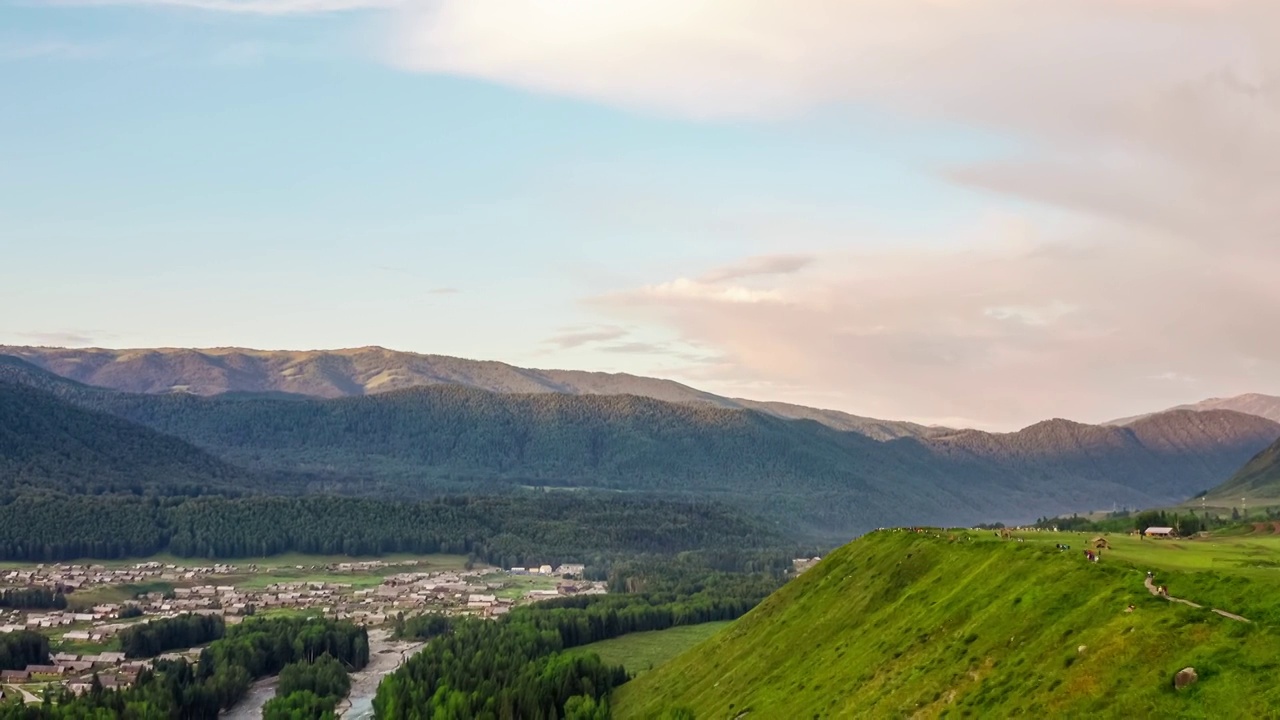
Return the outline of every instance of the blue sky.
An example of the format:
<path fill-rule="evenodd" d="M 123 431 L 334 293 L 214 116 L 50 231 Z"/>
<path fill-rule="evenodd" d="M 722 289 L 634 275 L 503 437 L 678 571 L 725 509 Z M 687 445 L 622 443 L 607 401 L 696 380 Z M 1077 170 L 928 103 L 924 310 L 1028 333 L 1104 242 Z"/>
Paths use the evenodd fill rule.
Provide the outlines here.
<path fill-rule="evenodd" d="M 12 111 L 0 118 L 6 158 L 0 209 L 15 254 L 3 280 L 11 299 L 29 308 L 2 328 L 11 343 L 31 334 L 67 332 L 109 344 L 316 347 L 377 343 L 408 349 L 531 361 L 546 335 L 594 320 L 576 301 L 628 283 L 658 282 L 669 272 L 712 267 L 775 249 L 776 239 L 749 233 L 752 216 L 803 214 L 813 222 L 862 231 L 797 241 L 789 252 L 874 242 L 876 233 L 920 234 L 973 208 L 927 172 L 929 163 L 974 152 L 975 135 L 911 132 L 845 107 L 799 119 L 717 122 L 676 119 L 496 86 L 489 82 L 403 72 L 358 52 L 368 27 L 360 17 L 242 17 L 182 9 L 12 6 L 4 7 L 5 49 L 0 75 Z M 626 357 L 581 358 L 590 366 L 625 367 Z"/>
<path fill-rule="evenodd" d="M 92 3 L 0 2 L 0 304 L 0 343 L 327 348 L 370 344 L 532 365 L 661 374 L 715 390 L 840 407 L 853 411 L 1001 426 L 1055 411 L 1053 398 L 990 411 L 977 401 L 937 397 L 946 387 L 971 382 L 970 372 L 1001 373 L 991 359 L 1047 350 L 1024 330 L 953 329 L 947 305 L 914 308 L 892 346 L 857 354 L 886 334 L 882 321 L 908 312 L 918 294 L 893 290 L 931 282 L 923 269 L 942 263 L 973 279 L 993 273 L 991 248 L 1047 242 L 1092 222 L 1096 211 L 1006 183 L 992 163 L 1042 162 L 1052 123 L 1024 119 L 1015 104 L 994 114 L 965 110 L 983 96 L 965 90 L 944 113 L 920 102 L 960 91 L 921 75 L 917 91 L 858 74 L 827 84 L 844 51 L 837 43 L 811 74 L 769 79 L 749 61 L 733 76 L 742 49 L 702 66 L 702 47 L 668 79 L 625 69 L 634 54 L 551 57 L 537 41 L 542 17 L 529 18 L 526 48 L 484 33 L 494 25 L 449 1 L 387 11 L 353 0 L 344 12 L 293 12 L 269 1 L 231 0 L 203 10 L 198 1 Z M 1079 297 L 1028 297 L 1016 273 L 987 283 L 1002 294 L 974 307 L 963 323 L 1015 318 L 1037 328 L 1083 306 Z M 1131 377 L 1207 374 L 1203 363 L 1185 371 L 1163 359 L 1129 369 Z M 960 363 L 929 382 L 930 394 L 894 392 L 914 383 L 900 364 L 932 370 Z M 857 374 L 835 373 L 805 357 L 850 354 Z M 722 302 L 709 286 L 737 282 L 752 302 Z M 732 272 L 779 258 L 801 259 L 785 272 Z M 1155 403 L 1210 389 L 1198 385 L 1142 394 Z M 964 359 L 976 341 L 1017 344 Z M 574 27 L 556 19 L 550 41 L 560 47 Z M 1213 389 L 1255 384 L 1222 371 Z M 413 49 L 425 32 L 435 49 L 445 32 L 451 51 Z M 809 328 L 803 337 L 768 331 L 772 322 Z M 1064 411 L 1085 416 L 1122 408 L 1066 405 Z M 1120 379 L 1089 377 L 1100 397 Z M 412 43 L 398 36 L 400 26 L 418 31 Z M 842 321 L 865 311 L 853 332 Z M 780 308 L 806 313 L 778 320 Z M 1102 152 L 1091 143 L 1072 152 Z M 795 357 L 784 367 L 768 357 Z"/>

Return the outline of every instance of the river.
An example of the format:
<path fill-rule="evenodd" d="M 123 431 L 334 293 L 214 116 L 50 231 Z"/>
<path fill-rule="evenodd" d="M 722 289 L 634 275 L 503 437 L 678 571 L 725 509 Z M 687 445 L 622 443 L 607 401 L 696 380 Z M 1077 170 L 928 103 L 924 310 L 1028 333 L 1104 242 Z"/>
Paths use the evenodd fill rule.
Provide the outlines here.
<path fill-rule="evenodd" d="M 372 702 L 382 678 L 399 667 L 401 663 L 421 649 L 424 643 L 391 641 L 389 631 L 380 628 L 369 631 L 370 659 L 368 665 L 360 671 L 351 674 L 351 689 L 348 697 L 339 703 L 337 708 L 339 716 L 350 720 L 366 720 L 373 717 Z M 273 677 L 256 681 L 242 700 L 221 716 L 226 720 L 254 720 L 262 717 L 262 706 L 275 695 L 278 679 Z"/>
<path fill-rule="evenodd" d="M 382 678 L 397 669 L 403 662 L 417 652 L 423 647 L 423 643 L 411 642 L 394 642 L 389 640 L 390 632 L 384 629 L 376 629 L 369 632 L 370 654 L 369 664 L 362 670 L 351 675 L 352 683 L 348 697 L 338 705 L 339 717 L 351 720 L 366 720 L 373 717 L 372 702 Z"/>

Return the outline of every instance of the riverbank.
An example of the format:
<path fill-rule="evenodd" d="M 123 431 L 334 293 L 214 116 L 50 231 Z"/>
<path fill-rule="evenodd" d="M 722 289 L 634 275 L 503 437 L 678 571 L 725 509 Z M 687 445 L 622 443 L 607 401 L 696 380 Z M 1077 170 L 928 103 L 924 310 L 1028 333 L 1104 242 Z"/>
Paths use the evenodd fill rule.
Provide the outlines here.
<path fill-rule="evenodd" d="M 262 717 L 262 707 L 275 696 L 278 683 L 278 677 L 272 676 L 254 682 L 246 694 L 235 706 L 220 715 L 225 720 L 256 720 Z"/>
<path fill-rule="evenodd" d="M 378 628 L 369 631 L 370 659 L 368 664 L 363 670 L 351 674 L 351 690 L 347 697 L 337 705 L 338 716 L 352 720 L 362 720 L 372 717 L 372 702 L 380 683 L 384 676 L 394 671 L 406 660 L 423 647 L 424 643 L 411 641 L 396 641 L 391 639 L 391 634 L 389 630 Z"/>

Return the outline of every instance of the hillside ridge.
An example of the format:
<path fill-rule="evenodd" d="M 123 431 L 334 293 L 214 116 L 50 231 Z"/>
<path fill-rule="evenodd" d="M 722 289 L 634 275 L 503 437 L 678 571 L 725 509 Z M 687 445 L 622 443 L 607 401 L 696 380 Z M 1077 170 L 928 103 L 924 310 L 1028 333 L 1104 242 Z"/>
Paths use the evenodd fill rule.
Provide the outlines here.
<path fill-rule="evenodd" d="M 1116 564 L 1086 562 L 1078 552 L 1060 552 L 1047 543 L 1001 541 L 965 531 L 882 530 L 869 534 L 829 555 L 738 621 L 690 651 L 620 687 L 611 702 L 618 720 L 657 717 L 663 711 L 682 707 L 698 718 L 869 717 L 1245 717 L 1269 713 L 1280 701 L 1280 689 L 1271 680 L 1277 631 L 1271 624 L 1243 624 L 1151 595 L 1143 585 L 1143 571 Z M 1185 666 L 1199 669 L 1201 679 L 1190 691 L 1173 692 L 1172 676 Z M 1177 575 L 1163 572 L 1162 577 L 1177 586 Z"/>
<path fill-rule="evenodd" d="M 1273 499 L 1280 498 L 1280 439 L 1277 442 L 1264 449 L 1252 458 L 1236 473 L 1220 485 L 1212 489 L 1208 494 L 1209 498 L 1232 501 L 1244 497 L 1259 499 Z"/>

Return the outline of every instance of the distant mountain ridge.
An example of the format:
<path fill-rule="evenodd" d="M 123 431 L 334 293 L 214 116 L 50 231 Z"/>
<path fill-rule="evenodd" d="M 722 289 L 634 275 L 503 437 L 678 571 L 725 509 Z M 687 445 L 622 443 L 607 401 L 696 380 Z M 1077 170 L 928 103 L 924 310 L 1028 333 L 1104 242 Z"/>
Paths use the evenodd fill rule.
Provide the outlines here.
<path fill-rule="evenodd" d="M 761 412 L 696 403 L 673 403 L 632 395 L 492 392 L 454 384 L 428 385 L 364 396 L 322 399 L 267 393 L 232 393 L 208 397 L 182 393 L 156 395 L 125 393 L 69 381 L 18 358 L 0 358 L 0 382 L 41 388 L 67 403 L 112 415 L 183 440 L 234 465 L 269 475 L 319 478 L 310 489 L 407 497 L 444 492 L 480 492 L 541 485 L 727 501 L 832 538 L 880 526 L 923 523 L 960 524 L 994 520 L 1028 520 L 1037 516 L 1123 505 L 1134 508 L 1177 502 L 1220 482 L 1280 436 L 1280 423 L 1229 411 L 1164 413 L 1127 427 L 1092 426 L 1056 419 L 1003 435 L 969 430 L 881 441 L 809 420 L 789 420 Z"/>
<path fill-rule="evenodd" d="M 1161 412 L 1181 410 L 1202 411 L 1229 410 L 1257 416 L 1280 422 L 1280 397 L 1256 393 L 1250 393 L 1227 398 L 1212 398 L 1196 403 L 1180 405 Z M 1109 421 L 1106 425 L 1126 425 L 1158 413 L 1150 413 Z"/>
<path fill-rule="evenodd" d="M 878 440 L 931 435 L 939 430 L 910 422 L 874 419 L 842 412 L 775 402 L 764 402 L 718 396 L 673 381 L 619 373 L 525 369 L 504 363 L 388 350 L 380 347 L 311 351 L 267 351 L 239 348 L 188 349 L 170 348 L 117 350 L 0 346 L 0 355 L 16 356 L 52 373 L 90 385 L 135 393 L 156 394 L 183 392 L 206 396 L 228 393 L 260 394 L 287 393 L 322 398 L 356 397 L 430 385 L 456 385 L 507 394 L 556 393 L 574 395 L 635 395 L 673 403 L 693 403 L 733 409 L 753 409 L 779 417 L 814 420 L 835 429 L 859 432 Z"/>

